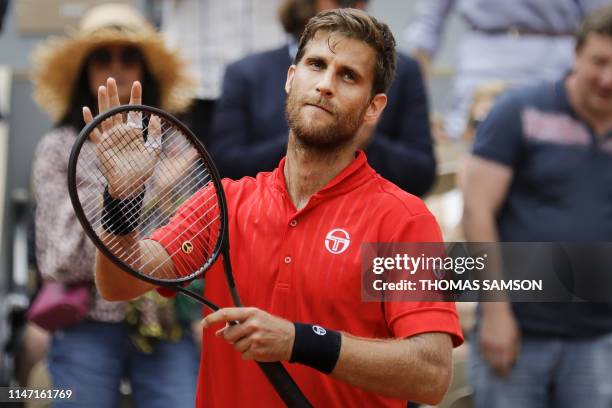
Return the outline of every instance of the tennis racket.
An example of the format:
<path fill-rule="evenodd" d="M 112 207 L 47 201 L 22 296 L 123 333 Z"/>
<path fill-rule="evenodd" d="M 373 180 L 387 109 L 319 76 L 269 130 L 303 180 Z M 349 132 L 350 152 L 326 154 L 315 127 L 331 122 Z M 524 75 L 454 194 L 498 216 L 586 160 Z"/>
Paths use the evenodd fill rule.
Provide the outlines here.
<path fill-rule="evenodd" d="M 235 305 L 242 306 L 233 276 L 229 253 L 229 238 L 226 200 L 218 172 L 208 153 L 189 129 L 173 116 L 161 110 L 143 105 L 123 105 L 111 109 L 95 117 L 80 133 L 71 151 L 68 173 L 68 186 L 71 201 L 78 219 L 88 236 L 105 256 L 121 269 L 137 278 L 158 286 L 168 288 L 194 299 L 214 311 L 220 309 L 217 305 L 200 295 L 185 288 L 189 282 L 202 277 L 221 254 L 229 291 Z M 125 211 L 122 221 L 122 228 L 137 233 L 140 240 L 161 232 L 164 242 L 181 243 L 179 251 L 198 254 L 197 263 L 178 259 L 177 252 L 168 254 L 174 265 L 157 264 L 154 251 L 141 251 L 124 240 L 121 233 L 110 234 L 103 203 L 107 188 L 115 191 L 111 196 L 121 198 Z M 259 366 L 287 406 L 311 406 L 281 363 L 259 363 Z M 189 222 L 184 231 L 165 231 L 163 227 L 175 216 L 185 217 Z M 99 140 L 95 144 L 88 140 Z"/>

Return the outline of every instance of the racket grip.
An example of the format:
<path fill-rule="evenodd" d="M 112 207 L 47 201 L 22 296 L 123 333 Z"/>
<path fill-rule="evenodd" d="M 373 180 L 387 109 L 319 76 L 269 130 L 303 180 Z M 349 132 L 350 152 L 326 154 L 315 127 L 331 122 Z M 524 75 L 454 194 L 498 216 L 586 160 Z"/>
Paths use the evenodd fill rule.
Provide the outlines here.
<path fill-rule="evenodd" d="M 311 403 L 308 400 L 291 377 L 285 368 L 280 362 L 275 363 L 259 362 L 258 363 L 260 367 L 283 401 L 288 407 L 312 407 Z"/>

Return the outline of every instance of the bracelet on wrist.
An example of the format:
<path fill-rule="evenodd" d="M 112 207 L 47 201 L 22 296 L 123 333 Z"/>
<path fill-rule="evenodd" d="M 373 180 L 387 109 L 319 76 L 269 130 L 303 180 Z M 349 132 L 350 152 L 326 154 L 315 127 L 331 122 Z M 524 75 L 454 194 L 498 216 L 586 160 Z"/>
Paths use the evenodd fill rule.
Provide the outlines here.
<path fill-rule="evenodd" d="M 106 231 L 115 235 L 127 235 L 136 229 L 142 209 L 145 192 L 144 188 L 140 195 L 124 200 L 113 198 L 108 191 L 108 186 L 106 186 L 103 196 L 103 206 L 101 218 L 102 227 Z"/>
<path fill-rule="evenodd" d="M 330 374 L 336 366 L 340 353 L 342 336 L 340 332 L 332 330 L 326 329 L 318 325 L 307 324 L 294 322 L 295 335 L 292 353 L 289 362 L 294 363 L 299 363 L 313 368 L 326 374 Z"/>

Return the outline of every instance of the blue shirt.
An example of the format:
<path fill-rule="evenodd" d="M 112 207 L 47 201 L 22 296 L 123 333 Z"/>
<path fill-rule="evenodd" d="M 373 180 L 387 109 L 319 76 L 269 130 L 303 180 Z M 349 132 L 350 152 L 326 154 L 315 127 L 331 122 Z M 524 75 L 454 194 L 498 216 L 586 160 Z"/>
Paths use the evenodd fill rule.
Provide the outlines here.
<path fill-rule="evenodd" d="M 598 242 L 612 240 L 612 134 L 599 138 L 588 125 L 579 118 L 569 103 L 563 79 L 555 83 L 550 83 L 512 92 L 502 98 L 478 130 L 474 146 L 474 154 L 512 167 L 515 174 L 505 202 L 498 217 L 499 234 L 502 241 Z"/>
<path fill-rule="evenodd" d="M 473 154 L 511 167 L 514 175 L 506 199 L 497 217 L 497 223 L 500 241 L 535 242 L 601 242 L 612 241 L 612 134 L 597 136 L 591 127 L 581 119 L 570 105 L 564 79 L 510 92 L 501 98 L 477 132 Z M 612 307 L 607 304 L 583 304 L 515 303 L 513 307 L 522 329 L 527 332 L 542 335 L 569 336 L 586 336 L 612 331 Z"/>

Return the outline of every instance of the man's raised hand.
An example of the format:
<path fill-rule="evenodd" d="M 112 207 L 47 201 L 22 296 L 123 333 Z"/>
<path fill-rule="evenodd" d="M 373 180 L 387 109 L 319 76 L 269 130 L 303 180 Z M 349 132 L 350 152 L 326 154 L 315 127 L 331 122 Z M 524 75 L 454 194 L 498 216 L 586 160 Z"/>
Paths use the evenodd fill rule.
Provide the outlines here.
<path fill-rule="evenodd" d="M 161 122 L 158 116 L 151 116 L 149 120 L 146 143 L 143 130 L 143 122 L 141 113 L 130 113 L 126 115 L 118 114 L 110 117 L 102 122 L 100 126 L 91 132 L 91 141 L 95 144 L 101 171 L 107 180 L 109 192 L 114 198 L 125 199 L 141 194 L 145 182 L 152 175 L 161 153 Z M 120 105 L 116 81 L 112 78 L 108 78 L 105 86 L 99 86 L 98 91 L 98 105 L 100 114 Z M 135 80 L 131 89 L 130 104 L 140 104 L 142 100 L 142 88 L 139 82 Z M 83 107 L 83 115 L 86 125 L 94 120 L 90 107 Z"/>

